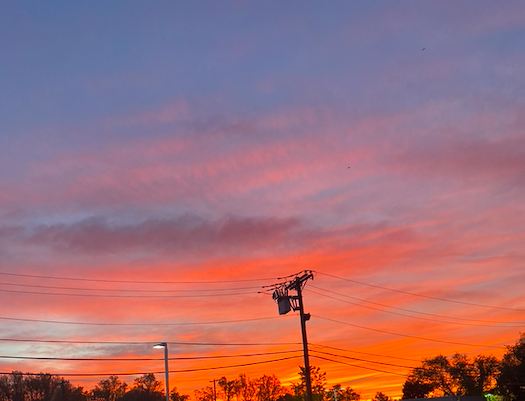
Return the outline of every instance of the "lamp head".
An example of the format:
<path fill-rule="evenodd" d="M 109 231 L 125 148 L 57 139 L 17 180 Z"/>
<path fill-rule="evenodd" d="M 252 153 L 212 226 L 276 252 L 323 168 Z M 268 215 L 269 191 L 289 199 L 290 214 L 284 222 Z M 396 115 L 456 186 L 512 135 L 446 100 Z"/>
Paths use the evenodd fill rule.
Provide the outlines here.
<path fill-rule="evenodd" d="M 167 348 L 167 343 L 165 342 L 161 342 L 163 343 L 159 343 L 153 346 L 153 348 L 159 349 L 162 348 Z"/>

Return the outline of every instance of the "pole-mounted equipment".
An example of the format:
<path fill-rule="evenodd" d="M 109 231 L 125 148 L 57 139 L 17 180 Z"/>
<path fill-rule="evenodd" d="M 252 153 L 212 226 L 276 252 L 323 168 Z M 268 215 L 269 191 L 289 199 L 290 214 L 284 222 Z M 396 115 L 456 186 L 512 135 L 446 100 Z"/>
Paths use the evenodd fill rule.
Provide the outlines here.
<path fill-rule="evenodd" d="M 278 306 L 279 315 L 287 314 L 290 310 L 299 311 L 300 315 L 304 362 L 305 367 L 306 401 L 313 401 L 312 392 L 308 347 L 306 328 L 306 321 L 310 320 L 311 314 L 304 313 L 304 309 L 302 291 L 307 281 L 314 278 L 312 271 L 306 270 L 305 271 L 283 278 L 284 282 L 264 287 L 270 290 L 273 289 L 272 297 L 276 302 Z M 295 291 L 296 295 L 290 295 L 288 291 Z"/>

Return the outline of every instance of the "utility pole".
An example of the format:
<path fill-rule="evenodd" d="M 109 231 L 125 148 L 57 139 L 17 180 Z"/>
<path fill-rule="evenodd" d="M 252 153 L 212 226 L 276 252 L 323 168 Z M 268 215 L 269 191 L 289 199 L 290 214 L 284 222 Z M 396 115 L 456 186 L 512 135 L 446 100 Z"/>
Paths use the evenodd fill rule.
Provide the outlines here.
<path fill-rule="evenodd" d="M 303 303 L 302 290 L 308 279 L 313 279 L 313 272 L 306 270 L 295 275 L 293 279 L 289 280 L 291 276 L 286 277 L 285 283 L 276 284 L 268 287 L 274 290 L 272 297 L 277 302 L 280 316 L 288 313 L 290 310 L 299 311 L 300 317 L 302 340 L 303 346 L 304 368 L 306 391 L 306 401 L 313 401 L 311 381 L 311 373 L 310 368 L 307 336 L 306 327 L 306 321 L 310 320 L 311 315 L 308 313 L 304 313 L 304 307 Z M 296 292 L 296 297 L 287 293 L 291 290 Z"/>
<path fill-rule="evenodd" d="M 312 388 L 311 383 L 309 357 L 307 336 L 306 329 L 306 323 L 310 318 L 310 314 L 304 314 L 304 308 L 302 294 L 302 285 L 308 278 L 308 277 L 301 281 L 299 277 L 296 277 L 295 282 L 293 284 L 297 293 L 297 297 L 300 316 L 301 327 L 303 347 L 303 351 L 305 370 L 305 381 L 306 387 L 307 401 L 313 401 L 312 392 Z"/>
<path fill-rule="evenodd" d="M 217 397 L 216 399 L 216 379 L 211 380 L 213 381 L 209 381 L 213 383 L 213 401 L 216 401 Z"/>

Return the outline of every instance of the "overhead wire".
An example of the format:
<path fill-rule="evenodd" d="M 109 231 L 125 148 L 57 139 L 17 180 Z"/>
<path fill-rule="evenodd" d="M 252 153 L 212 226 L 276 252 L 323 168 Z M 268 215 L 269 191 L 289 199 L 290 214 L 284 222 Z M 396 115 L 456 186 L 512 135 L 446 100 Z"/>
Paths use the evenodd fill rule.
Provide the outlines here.
<path fill-rule="evenodd" d="M 346 322 L 330 318 L 323 317 L 316 314 L 316 318 L 332 322 L 349 326 L 382 333 L 387 334 L 393 335 L 406 338 L 410 338 L 427 341 L 434 342 L 451 344 L 458 345 L 471 346 L 485 348 L 503 348 L 505 347 L 491 345 L 473 344 L 469 343 L 457 342 L 442 340 L 434 339 L 426 337 L 410 335 L 406 334 L 398 333 L 386 330 L 378 329 Z"/>
<path fill-rule="evenodd" d="M 71 294 L 20 291 L 0 289 L 0 291 L 18 293 L 47 295 L 124 298 L 188 298 L 205 296 L 205 294 L 197 295 L 175 295 L 131 296 L 114 294 L 116 291 L 151 292 L 155 290 L 116 290 L 76 288 L 0 283 L 7 285 L 23 287 L 34 287 L 67 290 L 113 291 L 113 294 Z M 133 325 L 142 326 L 157 325 L 170 326 L 233 323 L 280 318 L 274 317 L 209 322 L 153 323 L 116 323 L 74 322 L 32 319 L 0 317 L 0 319 L 7 320 L 65 324 L 95 325 L 104 326 L 128 326 Z M 209 281 L 200 281 L 196 282 L 186 281 L 149 281 L 109 280 L 44 276 L 19 274 L 0 272 L 0 275 L 7 275 L 11 276 L 92 282 L 150 284 L 210 284 L 268 280 L 268 279 Z M 321 319 L 359 328 L 403 337 L 435 342 L 486 348 L 503 348 L 498 346 L 474 344 L 433 339 L 424 337 L 404 334 L 368 327 L 320 316 L 315 316 Z M 523 311 L 519 309 L 505 308 L 465 302 L 423 295 L 360 282 L 331 275 L 326 273 L 316 272 L 319 274 L 346 281 L 369 286 L 385 290 L 437 300 L 504 310 Z M 57 343 L 82 344 L 150 344 L 150 342 L 110 342 L 88 341 L 19 339 L 0 338 L 1 341 Z M 447 322 L 432 319 L 427 319 L 384 310 L 344 300 L 308 289 L 309 292 L 358 306 L 407 317 L 450 324 L 462 324 L 463 323 Z M 412 313 L 435 316 L 459 320 L 478 321 L 474 319 L 463 319 L 414 311 L 373 302 L 330 291 L 333 294 L 367 303 L 405 311 Z M 214 343 L 168 342 L 171 344 L 209 346 L 216 345 L 233 345 L 237 346 L 299 344 L 297 343 Z M 334 354 L 313 349 L 313 353 L 365 362 L 407 368 L 411 369 L 410 367 Z M 196 290 L 163 290 L 154 292 L 204 292 L 209 290 L 218 291 L 233 291 L 243 289 L 259 288 L 257 287 L 241 287 L 243 288 Z M 385 373 L 395 373 L 332 360 L 316 354 L 317 358 Z M 213 294 L 213 296 L 234 296 L 250 294 L 254 292 L 238 292 L 229 294 Z M 210 370 L 216 368 L 204 368 L 201 369 L 170 371 L 174 373 L 181 373 L 188 371 Z M 248 364 L 234 365 L 229 367 L 247 366 L 260 363 L 269 363 L 276 360 Z M 53 358 L 34 358 L 28 357 L 23 359 L 45 359 L 56 360 Z M 309 286 L 322 291 L 329 291 L 315 286 Z M 107 359 L 86 358 L 84 360 L 105 360 Z M 83 374 L 69 374 L 69 376 L 86 376 Z M 484 326 L 479 324 L 464 324 L 470 326 Z M 119 375 L 131 375 L 140 373 L 123 373 Z M 292 359 L 297 357 L 286 357 L 278 360 Z M 501 327 L 523 327 L 506 325 Z M 493 322 L 499 324 L 510 322 Z M 260 355 L 270 355 L 268 352 Z"/>
<path fill-rule="evenodd" d="M 421 363 L 425 357 L 423 356 L 419 359 L 401 357 L 383 354 L 377 354 L 359 351 L 348 349 L 343 348 L 317 344 L 309 343 L 309 346 L 311 346 L 323 349 L 325 348 L 334 350 L 339 351 L 362 354 L 372 356 L 391 359 L 396 359 L 414 362 Z"/>
<path fill-rule="evenodd" d="M 200 281 L 192 280 L 171 281 L 131 280 L 101 279 L 89 278 L 69 277 L 51 276 L 27 274 L 4 272 L 0 272 L 0 275 L 16 277 L 37 278 L 43 279 L 62 280 L 76 281 L 93 282 L 118 283 L 139 284 L 209 284 L 226 283 L 247 282 L 262 281 L 281 280 L 285 278 L 291 277 L 295 275 L 281 277 L 252 278 L 248 279 L 224 280 L 204 280 Z M 408 295 L 442 301 L 487 308 L 525 312 L 525 309 L 503 307 L 455 300 L 441 297 L 437 297 L 418 293 L 414 293 L 373 284 L 367 283 L 352 279 L 345 278 L 330 274 L 318 271 L 313 271 L 314 273 L 341 280 L 393 292 L 402 293 Z"/>
<path fill-rule="evenodd" d="M 187 373 L 201 371 L 216 370 L 233 368 L 250 366 L 283 361 L 293 359 L 302 358 L 302 356 L 291 356 L 275 359 L 262 361 L 240 364 L 201 368 L 183 369 L 173 370 L 169 370 L 168 373 Z M 146 373 L 160 374 L 164 374 L 166 371 L 144 372 L 140 372 L 135 372 L 106 373 L 52 373 L 53 375 L 65 377 L 97 377 L 120 376 L 125 376 L 142 375 Z M 5 375 L 13 372 L 0 372 L 0 373 Z"/>
<path fill-rule="evenodd" d="M 25 294 L 46 295 L 57 296 L 65 296 L 95 298 L 133 298 L 137 299 L 152 298 L 201 298 L 207 295 L 206 294 L 192 295 L 130 295 L 106 294 L 88 294 L 66 293 L 54 293 L 48 292 L 30 291 L 12 290 L 4 289 L 0 289 L 0 292 L 14 293 Z M 222 296 L 254 295 L 254 292 L 237 292 L 233 293 L 226 293 L 228 294 L 221 293 L 217 294 L 213 294 L 213 297 Z"/>
<path fill-rule="evenodd" d="M 125 361 L 129 362 L 134 361 L 154 361 L 165 360 L 165 358 L 78 358 L 66 357 L 37 357 L 9 355 L 0 355 L 0 359 L 9 359 L 32 360 L 42 360 L 65 361 L 117 361 L 121 362 Z M 260 353 L 245 354 L 223 355 L 204 356 L 184 357 L 170 357 L 167 359 L 171 361 L 176 360 L 178 361 L 187 360 L 222 359 L 229 358 L 263 356 L 285 354 L 302 352 L 301 348 L 296 350 L 280 351 L 276 351 Z"/>
<path fill-rule="evenodd" d="M 433 296 L 405 291 L 382 286 L 363 282 L 357 280 L 340 277 L 326 273 L 316 271 L 317 274 L 361 285 L 380 289 L 392 292 L 401 293 L 407 295 L 423 298 L 436 300 L 446 302 L 465 305 L 481 307 L 485 308 L 494 309 L 513 311 L 525 312 L 525 309 L 503 307 L 470 302 L 462 301 L 455 300 L 441 297 L 437 297 Z"/>
<path fill-rule="evenodd" d="M 322 348 L 326 348 L 334 350 L 354 353 L 372 356 L 375 356 L 385 358 L 404 360 L 409 361 L 416 362 L 420 362 L 420 360 L 411 358 L 399 357 L 392 356 L 380 354 L 371 353 L 367 352 L 352 350 L 336 347 L 318 344 L 313 343 L 309 343 L 309 345 L 316 347 Z"/>
<path fill-rule="evenodd" d="M 194 322 L 184 322 L 168 323 L 164 322 L 156 323 L 123 323 L 91 322 L 63 321 L 41 319 L 19 318 L 6 317 L 0 316 L 0 320 L 16 321 L 40 323 L 60 324 L 75 325 L 102 326 L 175 326 L 219 324 L 224 324 L 245 322 L 280 319 L 280 316 L 275 316 L 255 318 L 231 320 L 214 321 Z"/>
<path fill-rule="evenodd" d="M 164 281 L 159 280 L 155 281 L 147 280 L 126 280 L 104 279 L 69 277 L 51 276 L 27 274 L 4 272 L 0 272 L 0 275 L 17 277 L 36 278 L 43 279 L 62 280 L 77 281 L 94 282 L 117 283 L 144 284 L 207 284 L 230 283 L 244 282 L 267 281 L 277 280 L 277 277 L 257 278 L 246 279 L 226 280 L 186 280 L 172 281 L 168 280 Z"/>
<path fill-rule="evenodd" d="M 258 289 L 261 287 L 259 286 L 225 288 L 192 289 L 153 289 L 149 290 L 139 289 L 128 289 L 110 288 L 112 289 L 104 288 L 89 288 L 73 287 L 53 286 L 30 284 L 21 284 L 0 282 L 0 285 L 15 287 L 34 288 L 57 289 L 61 290 L 90 291 L 109 291 L 119 293 L 117 292 L 149 293 L 156 292 L 154 293 L 165 292 L 174 293 L 185 292 L 205 292 L 226 291 L 241 290 L 254 289 Z"/>
<path fill-rule="evenodd" d="M 386 307 L 392 309 L 418 314 L 429 316 L 440 317 L 449 319 L 454 320 L 461 320 L 474 322 L 487 323 L 492 323 L 496 324 L 501 323 L 525 323 L 525 321 L 502 322 L 498 321 L 466 318 L 464 317 L 457 317 L 431 313 L 412 310 L 413 309 L 402 308 L 366 300 L 361 298 L 356 297 L 345 294 L 343 294 L 312 285 L 308 286 L 324 291 L 330 292 L 334 294 L 342 296 L 346 298 L 357 300 L 357 301 L 371 304 Z M 518 326 L 522 328 L 522 325 Z"/>
<path fill-rule="evenodd" d="M 346 362 L 336 360 L 324 357 L 317 355 L 312 355 L 312 357 L 323 360 L 337 363 L 355 367 L 368 370 L 384 373 L 401 376 L 405 377 L 406 375 L 407 374 L 396 373 L 398 372 L 387 371 L 379 369 L 357 365 Z"/>
<path fill-rule="evenodd" d="M 0 338 L 0 342 L 4 342 L 39 343 L 88 344 L 119 345 L 147 345 L 155 343 L 157 341 L 103 341 L 81 340 L 74 340 L 34 339 L 12 338 Z M 169 341 L 166 343 L 173 345 L 202 346 L 273 346 L 296 345 L 300 345 L 300 342 L 276 342 L 254 343 L 231 343 L 209 342 L 191 342 Z"/>
<path fill-rule="evenodd" d="M 314 291 L 309 288 L 305 290 L 305 291 L 350 304 L 364 308 L 378 311 L 384 313 L 392 314 L 405 317 L 421 320 L 441 323 L 452 324 L 467 326 L 502 328 L 523 327 L 523 325 L 512 325 L 507 323 L 516 323 L 515 321 L 511 322 L 483 321 L 481 322 L 490 322 L 493 324 L 481 324 L 458 322 L 450 322 L 442 320 L 420 317 L 382 309 L 337 298 L 333 296 L 315 291 Z M 412 313 L 443 317 L 451 319 L 462 319 L 441 315 L 437 315 L 415 311 L 403 308 L 399 308 L 383 304 L 365 300 L 328 290 L 315 286 L 311 285 L 311 287 L 332 293 L 333 294 L 358 300 L 362 302 L 368 303 L 394 309 L 408 311 Z M 473 319 L 463 319 L 461 320 L 480 321 Z M 498 324 L 506 324 L 503 326 L 494 326 Z"/>
<path fill-rule="evenodd" d="M 312 349 L 309 351 L 316 353 L 321 353 L 319 354 L 337 357 L 363 362 L 374 364 L 384 365 L 389 366 L 405 368 L 409 369 L 413 369 L 416 367 L 401 365 L 388 363 L 386 362 L 372 361 L 353 357 L 342 355 L 335 354 L 317 350 L 316 349 Z M 362 365 L 357 365 L 360 366 Z"/>

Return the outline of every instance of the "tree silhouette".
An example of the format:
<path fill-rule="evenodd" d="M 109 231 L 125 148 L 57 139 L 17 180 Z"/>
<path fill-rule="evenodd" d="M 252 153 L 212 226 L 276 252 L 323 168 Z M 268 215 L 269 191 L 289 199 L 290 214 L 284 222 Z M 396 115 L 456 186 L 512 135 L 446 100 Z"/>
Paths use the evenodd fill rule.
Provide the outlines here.
<path fill-rule="evenodd" d="M 372 401 L 391 401 L 391 398 L 388 396 L 381 392 L 377 392 Z"/>
<path fill-rule="evenodd" d="M 403 387 L 403 399 L 418 398 L 423 398 L 429 395 L 436 396 L 464 395 L 469 396 L 482 396 L 483 392 L 493 387 L 498 367 L 498 363 L 497 359 L 491 356 L 479 356 L 472 360 L 464 354 L 456 354 L 450 359 L 442 355 L 424 360 L 421 367 L 416 368 L 411 371 L 406 380 Z"/>
<path fill-rule="evenodd" d="M 197 401 L 215 401 L 214 393 L 214 389 L 212 387 L 208 386 L 199 390 L 195 390 L 194 392 L 195 398 Z"/>
<path fill-rule="evenodd" d="M 281 384 L 278 378 L 274 375 L 264 375 L 257 379 L 251 379 L 245 374 L 240 374 L 238 378 L 234 380 L 228 380 L 225 376 L 218 380 L 218 384 L 220 388 L 221 398 L 225 401 L 232 400 L 234 397 L 236 401 L 274 401 L 287 399 L 295 397 L 290 394 L 286 394 L 286 390 Z M 212 387 L 208 386 L 199 390 L 195 390 L 195 397 L 197 401 L 215 401 Z"/>
<path fill-rule="evenodd" d="M 59 391 L 55 391 L 50 401 L 87 401 L 89 394 L 85 392 L 83 388 L 72 385 L 69 381 L 62 379 L 60 384 Z"/>
<path fill-rule="evenodd" d="M 15 371 L 9 374 L 0 375 L 0 401 L 86 401 L 87 396 L 81 387 L 76 387 L 67 381 L 55 375 L 44 373 L 32 374 Z"/>
<path fill-rule="evenodd" d="M 122 398 L 122 401 L 163 401 L 165 397 L 165 394 L 162 388 L 162 384 L 160 381 L 156 380 L 155 375 L 150 373 L 135 379 L 133 386 L 128 392 L 126 392 Z"/>
<path fill-rule="evenodd" d="M 226 377 L 223 376 L 223 377 L 218 380 L 218 383 L 221 388 L 224 395 L 224 400 L 226 401 L 230 401 L 233 396 L 237 394 L 238 384 L 236 380 L 234 380 L 228 381 Z"/>
<path fill-rule="evenodd" d="M 101 380 L 95 387 L 91 393 L 93 401 L 117 401 L 121 399 L 124 395 L 127 388 L 127 384 L 119 379 L 118 376 L 110 376 L 109 379 Z"/>
<path fill-rule="evenodd" d="M 474 390 L 470 395 L 481 395 L 488 391 L 491 391 L 495 388 L 497 375 L 499 372 L 501 366 L 501 362 L 497 358 L 493 356 L 487 356 L 479 355 L 474 360 L 476 383 Z"/>
<path fill-rule="evenodd" d="M 525 400 L 525 334 L 521 334 L 520 338 L 515 345 L 507 347 L 507 351 L 504 355 L 502 359 L 500 370 L 497 380 L 497 391 L 511 400 Z"/>
<path fill-rule="evenodd" d="M 310 375 L 312 391 L 313 399 L 315 401 L 321 401 L 325 398 L 326 377 L 326 373 L 321 371 L 319 367 L 310 366 Z M 306 371 L 304 367 L 300 366 L 300 383 L 296 383 L 292 384 L 295 396 L 296 395 L 304 396 L 306 393 Z"/>
<path fill-rule="evenodd" d="M 173 401 L 188 401 L 190 397 L 189 395 L 184 395 L 179 393 L 177 388 L 175 386 L 170 392 L 170 400 Z"/>
<path fill-rule="evenodd" d="M 278 378 L 274 375 L 263 375 L 262 377 L 256 380 L 257 394 L 257 401 L 275 401 L 285 393 L 285 390 Z"/>
<path fill-rule="evenodd" d="M 56 376 L 50 374 L 40 373 L 35 375 L 26 375 L 23 381 L 23 384 L 25 388 L 25 397 L 26 401 L 50 401 L 52 396 L 54 392 L 58 390 L 58 387 L 61 382 L 61 380 Z"/>
<path fill-rule="evenodd" d="M 350 387 L 342 388 L 341 384 L 337 384 L 332 387 L 332 389 L 326 393 L 326 397 L 327 401 L 356 401 L 361 399 L 361 396 Z"/>
<path fill-rule="evenodd" d="M 252 380 L 245 374 L 240 374 L 238 379 L 236 381 L 236 393 L 241 401 L 254 401 L 256 397 L 257 393 L 257 385 L 256 381 Z"/>

